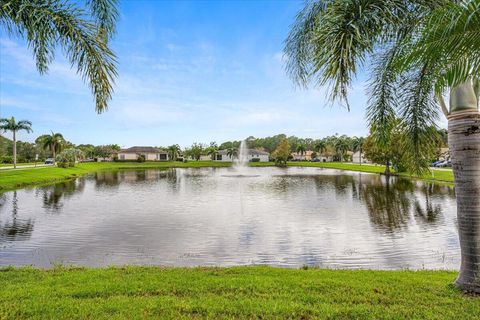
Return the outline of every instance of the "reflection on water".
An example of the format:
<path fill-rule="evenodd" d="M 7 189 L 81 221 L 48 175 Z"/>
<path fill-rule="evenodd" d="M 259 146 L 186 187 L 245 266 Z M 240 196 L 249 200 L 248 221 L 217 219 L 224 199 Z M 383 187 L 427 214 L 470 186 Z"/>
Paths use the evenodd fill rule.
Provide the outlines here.
<path fill-rule="evenodd" d="M 265 264 L 296 267 L 305 265 L 340 268 L 458 268 L 458 245 L 455 216 L 455 193 L 450 186 L 376 175 L 343 172 L 334 170 L 313 168 L 248 168 L 250 177 L 235 178 L 230 168 L 206 168 L 202 169 L 185 169 L 99 172 L 77 180 L 29 190 L 22 190 L 0 194 L 0 265 L 15 265 L 34 264 L 40 266 L 62 263 L 98 266 L 116 264 L 203 265 L 228 265 Z"/>

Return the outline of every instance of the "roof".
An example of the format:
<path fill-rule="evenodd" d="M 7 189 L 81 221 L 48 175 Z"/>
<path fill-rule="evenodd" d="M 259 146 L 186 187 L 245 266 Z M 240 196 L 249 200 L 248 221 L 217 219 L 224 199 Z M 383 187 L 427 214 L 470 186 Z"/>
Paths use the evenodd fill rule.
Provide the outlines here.
<path fill-rule="evenodd" d="M 123 149 L 118 152 L 120 153 L 167 153 L 164 151 L 154 147 L 144 146 L 134 146 L 132 147 L 127 149 Z"/>
<path fill-rule="evenodd" d="M 253 149 L 247 149 L 249 155 L 269 155 L 269 153 L 261 150 Z M 225 150 L 219 150 L 218 153 L 220 155 L 227 155 L 228 151 L 228 150 L 223 149 Z"/>

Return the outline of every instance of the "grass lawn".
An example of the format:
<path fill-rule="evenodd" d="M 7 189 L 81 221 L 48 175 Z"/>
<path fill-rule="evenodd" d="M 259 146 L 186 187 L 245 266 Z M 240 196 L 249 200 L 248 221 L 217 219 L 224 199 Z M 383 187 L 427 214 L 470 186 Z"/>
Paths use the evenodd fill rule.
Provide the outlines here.
<path fill-rule="evenodd" d="M 222 167 L 231 166 L 231 163 L 225 162 L 203 161 L 190 161 L 185 163 L 179 162 L 147 162 L 143 163 L 131 162 L 113 162 L 91 163 L 84 163 L 72 168 L 44 167 L 22 169 L 20 170 L 8 169 L 0 170 L 0 191 L 6 191 L 31 186 L 38 185 L 49 184 L 77 177 L 92 172 L 104 170 L 138 169 L 157 168 L 186 167 L 190 168 L 205 167 Z M 326 168 L 355 171 L 374 173 L 384 173 L 384 166 L 366 165 L 347 163 L 297 162 L 289 162 L 288 166 L 302 166 Z M 453 174 L 451 170 L 433 170 L 434 176 L 428 175 L 421 179 L 446 182 L 453 182 Z M 251 163 L 252 166 L 273 166 L 275 163 L 269 162 L 267 163 Z M 408 176 L 405 173 L 400 175 Z"/>
<path fill-rule="evenodd" d="M 31 186 L 49 184 L 70 179 L 92 172 L 104 170 L 142 169 L 155 168 L 188 167 L 219 167 L 230 166 L 231 164 L 227 163 L 208 161 L 193 161 L 188 163 L 176 162 L 147 162 L 143 163 L 131 162 L 111 162 L 89 163 L 83 163 L 71 168 L 45 167 L 32 168 L 17 170 L 12 169 L 0 170 L 0 191 L 6 191 Z"/>
<path fill-rule="evenodd" d="M 233 319 L 416 319 L 477 319 L 480 312 L 480 299 L 459 293 L 451 284 L 457 273 L 446 271 L 367 271 L 310 269 L 300 270 L 265 267 L 201 268 L 125 267 L 103 269 L 61 268 L 46 270 L 23 268 L 4 269 L 0 274 L 0 319 L 143 319 L 147 318 L 170 319 L 190 318 Z"/>
<path fill-rule="evenodd" d="M 302 161 L 300 162 L 288 162 L 287 165 L 289 166 L 312 167 L 327 168 L 343 170 L 362 172 L 373 173 L 384 173 L 386 167 L 382 165 L 358 164 L 351 163 L 329 162 L 314 162 Z M 406 173 L 400 173 L 399 175 L 412 178 L 419 178 L 425 180 L 437 181 L 446 182 L 454 182 L 454 178 L 453 173 L 451 169 L 433 169 L 431 174 L 427 174 L 421 177 L 412 176 Z M 265 166 L 274 166 L 274 162 L 270 162 L 266 163 L 251 163 L 252 166 L 256 166 L 260 167 Z"/>

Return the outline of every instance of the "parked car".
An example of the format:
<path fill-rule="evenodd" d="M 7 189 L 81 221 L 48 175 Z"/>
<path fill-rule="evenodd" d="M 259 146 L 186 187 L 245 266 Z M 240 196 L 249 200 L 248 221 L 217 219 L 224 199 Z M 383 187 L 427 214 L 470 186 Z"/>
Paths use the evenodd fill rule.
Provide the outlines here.
<path fill-rule="evenodd" d="M 52 158 L 47 158 L 44 163 L 47 164 L 54 164 L 54 159 Z"/>
<path fill-rule="evenodd" d="M 310 161 L 314 162 L 320 162 L 320 159 L 316 158 L 315 158 Z"/>
<path fill-rule="evenodd" d="M 436 164 L 435 167 L 449 167 L 451 166 L 451 162 L 450 160 L 446 160 L 444 161 L 443 161 L 439 163 Z"/>
<path fill-rule="evenodd" d="M 435 167 L 439 164 L 445 161 L 443 160 L 439 160 L 434 162 L 431 164 L 431 167 Z"/>

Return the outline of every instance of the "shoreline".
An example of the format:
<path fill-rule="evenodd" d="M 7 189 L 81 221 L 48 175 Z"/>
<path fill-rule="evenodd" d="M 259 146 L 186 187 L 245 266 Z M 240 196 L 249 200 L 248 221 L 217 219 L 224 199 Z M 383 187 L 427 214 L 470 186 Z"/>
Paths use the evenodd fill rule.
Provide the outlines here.
<path fill-rule="evenodd" d="M 87 174 L 107 170 L 163 169 L 174 168 L 194 168 L 217 167 L 229 167 L 233 164 L 229 162 L 201 161 L 177 162 L 146 162 L 142 163 L 132 162 L 108 162 L 82 163 L 72 168 L 44 167 L 17 169 L 5 169 L 0 171 L 0 193 L 21 189 L 58 183 L 74 179 Z M 332 162 L 288 162 L 286 166 L 293 167 L 312 167 L 379 174 L 383 174 L 384 166 L 379 165 L 375 165 Z M 453 174 L 451 170 L 433 170 L 434 174 L 433 178 L 429 176 L 419 177 L 409 175 L 405 173 L 396 174 L 396 176 L 425 181 L 439 183 L 453 184 Z M 251 163 L 251 167 L 263 167 L 274 166 L 273 162 L 265 163 Z"/>

